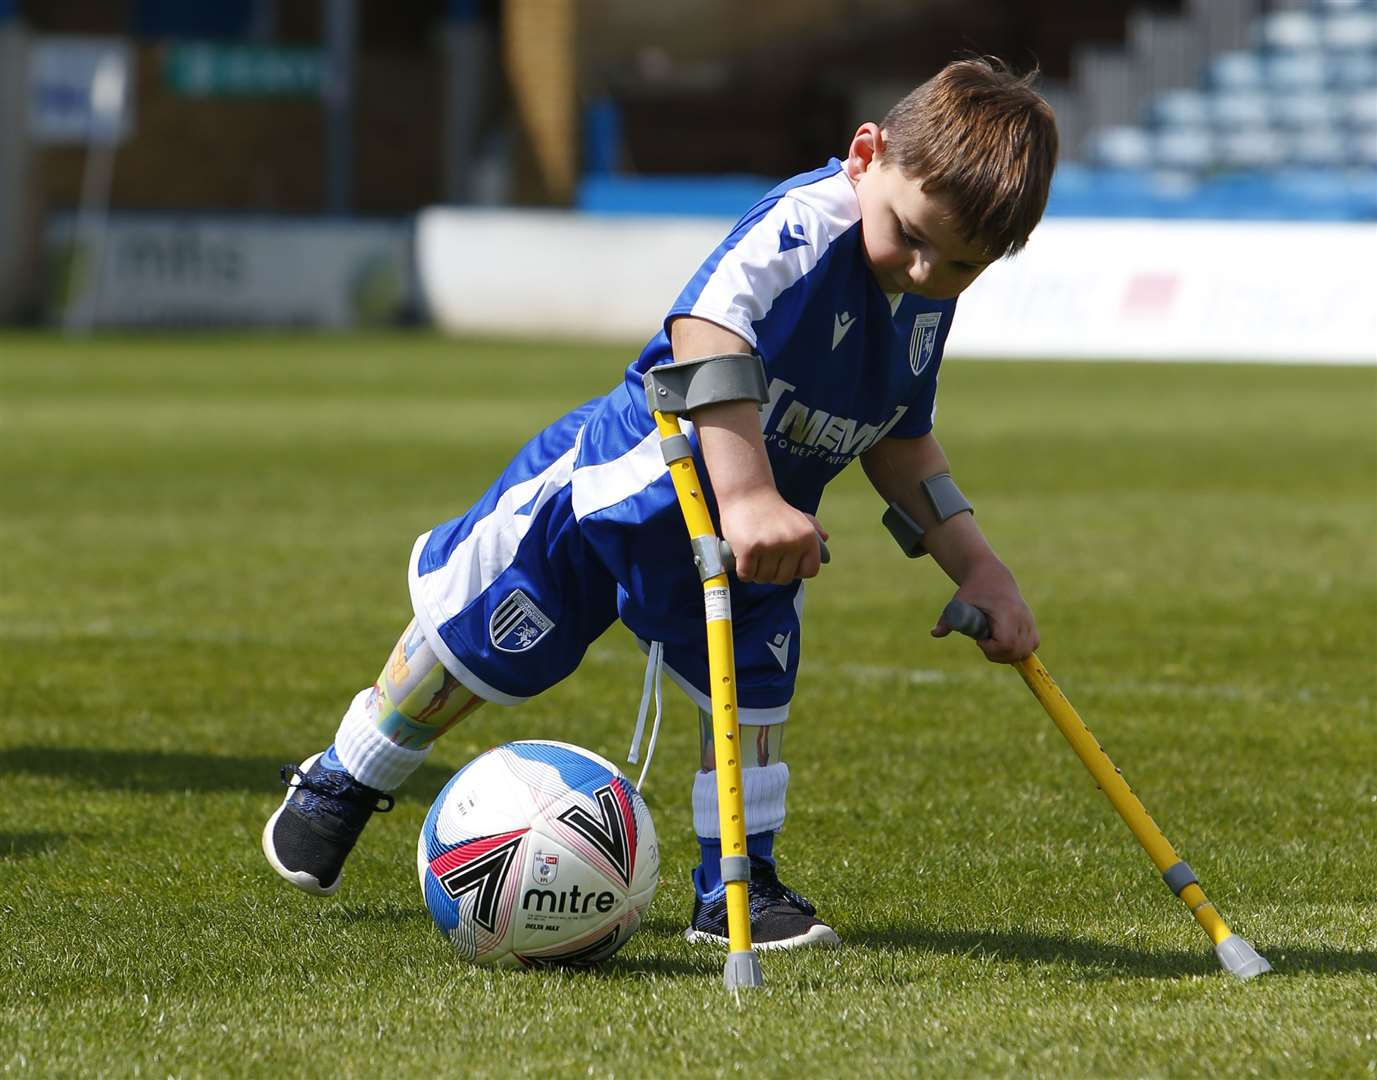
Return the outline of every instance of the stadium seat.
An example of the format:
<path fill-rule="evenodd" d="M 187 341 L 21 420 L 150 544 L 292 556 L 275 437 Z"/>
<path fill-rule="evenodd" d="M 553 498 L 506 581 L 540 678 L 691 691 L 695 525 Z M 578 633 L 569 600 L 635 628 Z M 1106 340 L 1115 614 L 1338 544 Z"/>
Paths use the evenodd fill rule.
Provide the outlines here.
<path fill-rule="evenodd" d="M 1377 55 L 1365 50 L 1336 50 L 1331 52 L 1328 63 L 1328 81 L 1334 88 L 1358 90 L 1362 89 L 1377 90 Z"/>
<path fill-rule="evenodd" d="M 1209 99 L 1211 119 L 1217 129 L 1266 128 L 1271 118 L 1271 109 L 1268 96 L 1255 92 L 1214 93 Z"/>
<path fill-rule="evenodd" d="M 1348 164 L 1353 167 L 1364 168 L 1377 168 L 1377 128 L 1351 134 L 1349 138 L 1348 155 Z"/>
<path fill-rule="evenodd" d="M 1168 91 L 1157 96 L 1148 106 L 1148 118 L 1151 125 L 1164 129 L 1183 127 L 1206 127 L 1211 121 L 1210 96 L 1198 90 L 1182 89 Z"/>
<path fill-rule="evenodd" d="M 1266 49 L 1299 50 L 1318 49 L 1323 43 L 1323 28 L 1326 21 L 1323 17 L 1302 9 L 1272 12 L 1255 23 L 1254 35 L 1256 44 Z"/>
<path fill-rule="evenodd" d="M 1219 54 L 1209 62 L 1206 74 L 1206 83 L 1218 91 L 1255 90 L 1261 89 L 1265 82 L 1265 70 L 1263 62 L 1257 52 L 1250 50 L 1236 50 Z"/>
<path fill-rule="evenodd" d="M 1171 168 L 1198 170 L 1210 167 L 1215 161 L 1214 139 L 1207 128 L 1176 128 L 1164 129 L 1157 134 L 1154 147 L 1154 160 L 1159 165 Z"/>
<path fill-rule="evenodd" d="M 1087 158 L 1094 163 L 1113 168 L 1144 168 L 1153 162 L 1153 146 L 1151 138 L 1141 128 L 1126 126 L 1114 126 L 1092 132 L 1085 147 Z"/>
<path fill-rule="evenodd" d="M 1251 169 L 1275 167 L 1283 163 L 1287 156 L 1287 148 L 1279 134 L 1268 130 L 1240 130 L 1226 133 L 1220 136 L 1216 144 L 1216 161 L 1225 167 Z"/>
<path fill-rule="evenodd" d="M 1377 128 L 1377 87 L 1367 90 L 1352 92 L 1342 98 L 1342 111 L 1344 120 L 1354 128 Z"/>
<path fill-rule="evenodd" d="M 1305 167 L 1333 167 L 1345 165 L 1347 157 L 1347 147 L 1343 134 L 1331 128 L 1314 128 L 1290 133 L 1286 140 L 1286 159 L 1293 165 Z"/>
<path fill-rule="evenodd" d="M 1377 12 L 1377 0 L 1312 0 L 1313 7 L 1319 12 L 1332 14 L 1356 11 L 1370 11 Z"/>
<path fill-rule="evenodd" d="M 1354 11 L 1350 13 L 1333 15 L 1324 20 L 1322 34 L 1324 44 L 1332 48 L 1341 49 L 1377 49 L 1377 14 L 1366 11 Z"/>
<path fill-rule="evenodd" d="M 1265 70 L 1267 83 L 1271 89 L 1321 89 L 1329 81 L 1325 54 L 1318 50 L 1275 52 L 1268 57 Z"/>
<path fill-rule="evenodd" d="M 1271 112 L 1278 124 L 1290 128 L 1330 127 L 1337 124 L 1342 118 L 1342 107 L 1338 101 L 1326 94 L 1314 92 L 1298 92 L 1274 95 L 1271 100 Z"/>

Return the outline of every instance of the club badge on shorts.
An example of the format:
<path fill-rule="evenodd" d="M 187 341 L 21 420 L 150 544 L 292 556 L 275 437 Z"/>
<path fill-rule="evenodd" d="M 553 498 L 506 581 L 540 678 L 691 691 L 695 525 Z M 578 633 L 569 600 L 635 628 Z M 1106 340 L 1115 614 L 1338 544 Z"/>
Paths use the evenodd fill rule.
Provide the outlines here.
<path fill-rule="evenodd" d="M 917 315 L 914 322 L 909 352 L 910 365 L 914 375 L 921 375 L 930 362 L 934 354 L 938 330 L 942 316 L 942 312 L 932 312 Z"/>
<path fill-rule="evenodd" d="M 531 648 L 553 628 L 554 622 L 538 608 L 522 590 L 516 589 L 500 602 L 491 615 L 489 625 L 490 640 L 498 650 L 513 653 L 523 652 Z"/>

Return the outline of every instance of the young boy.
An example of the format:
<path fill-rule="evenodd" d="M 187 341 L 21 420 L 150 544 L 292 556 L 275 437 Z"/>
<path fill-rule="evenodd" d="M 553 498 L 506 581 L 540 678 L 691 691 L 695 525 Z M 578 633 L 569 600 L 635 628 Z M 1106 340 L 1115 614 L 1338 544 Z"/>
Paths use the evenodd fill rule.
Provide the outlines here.
<path fill-rule="evenodd" d="M 264 852 L 277 873 L 306 891 L 328 896 L 338 888 L 344 860 L 373 811 L 391 808 L 391 792 L 419 766 L 437 737 L 485 701 L 517 705 L 574 671 L 587 647 L 618 617 L 644 644 L 660 642 L 669 676 L 705 711 L 709 708 L 703 593 L 642 386 L 642 374 L 657 365 L 728 354 L 763 366 L 768 401 L 725 400 L 694 409 L 690 436 L 724 537 L 737 553 L 732 602 L 743 745 L 755 745 L 743 772 L 753 939 L 761 948 L 837 943 L 837 936 L 808 902 L 777 880 L 772 840 L 784 821 L 789 772 L 779 753 L 800 657 L 803 580 L 819 573 L 821 530 L 815 518 L 824 486 L 857 456 L 882 499 L 896 504 L 922 528 L 922 545 L 959 586 L 958 596 L 988 613 L 993 636 L 980 646 L 991 661 L 1026 658 L 1039 644 L 1034 621 L 1009 571 L 991 551 L 950 476 L 948 461 L 931 431 L 938 369 L 957 298 L 993 261 L 1022 249 L 1045 206 L 1058 143 L 1052 111 L 1030 85 L 995 61 L 956 61 L 893 107 L 881 125 L 861 124 L 844 159 L 787 181 L 752 207 L 693 277 L 619 387 L 558 420 L 528 443 L 474 507 L 418 538 L 408 574 L 415 616 L 374 685 L 355 696 L 329 749 L 282 771 L 289 793 L 262 833 Z M 702 851 L 690 940 L 727 941 L 709 721 L 703 722 L 703 766 L 692 788 L 693 820 Z"/>

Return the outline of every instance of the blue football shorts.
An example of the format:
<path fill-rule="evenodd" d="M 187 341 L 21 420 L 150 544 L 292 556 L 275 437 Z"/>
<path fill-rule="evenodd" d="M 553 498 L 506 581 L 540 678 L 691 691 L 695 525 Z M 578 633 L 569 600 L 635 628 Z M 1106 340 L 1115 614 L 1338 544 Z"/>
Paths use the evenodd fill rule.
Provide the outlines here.
<path fill-rule="evenodd" d="M 620 617 L 645 649 L 651 640 L 664 642 L 666 674 L 702 708 L 709 707 L 703 592 L 678 506 L 653 433 L 632 449 L 614 446 L 598 455 L 584 445 L 585 423 L 600 402 L 592 401 L 567 415 L 533 438 L 471 509 L 418 538 L 410 562 L 410 591 L 416 619 L 446 668 L 472 692 L 497 704 L 519 704 L 555 684 L 577 669 L 588 647 Z M 732 598 L 739 708 L 742 723 L 773 724 L 786 720 L 800 658 L 803 583 L 781 586 L 745 585 L 732 581 Z M 631 468 L 635 453 L 646 484 L 628 497 L 590 511 L 586 494 L 576 514 L 576 472 L 593 459 L 595 468 Z"/>

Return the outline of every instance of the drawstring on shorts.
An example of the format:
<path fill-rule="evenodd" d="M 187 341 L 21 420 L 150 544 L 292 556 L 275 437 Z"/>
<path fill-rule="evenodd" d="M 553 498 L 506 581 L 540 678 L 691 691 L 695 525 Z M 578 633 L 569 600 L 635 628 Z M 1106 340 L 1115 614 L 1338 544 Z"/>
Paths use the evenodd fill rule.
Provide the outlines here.
<path fill-rule="evenodd" d="M 662 677 L 664 646 L 662 642 L 650 642 L 648 657 L 635 729 L 627 757 L 629 763 L 637 763 L 653 688 L 655 712 L 644 764 L 636 785 L 638 791 L 642 791 L 655 749 L 662 716 Z"/>

